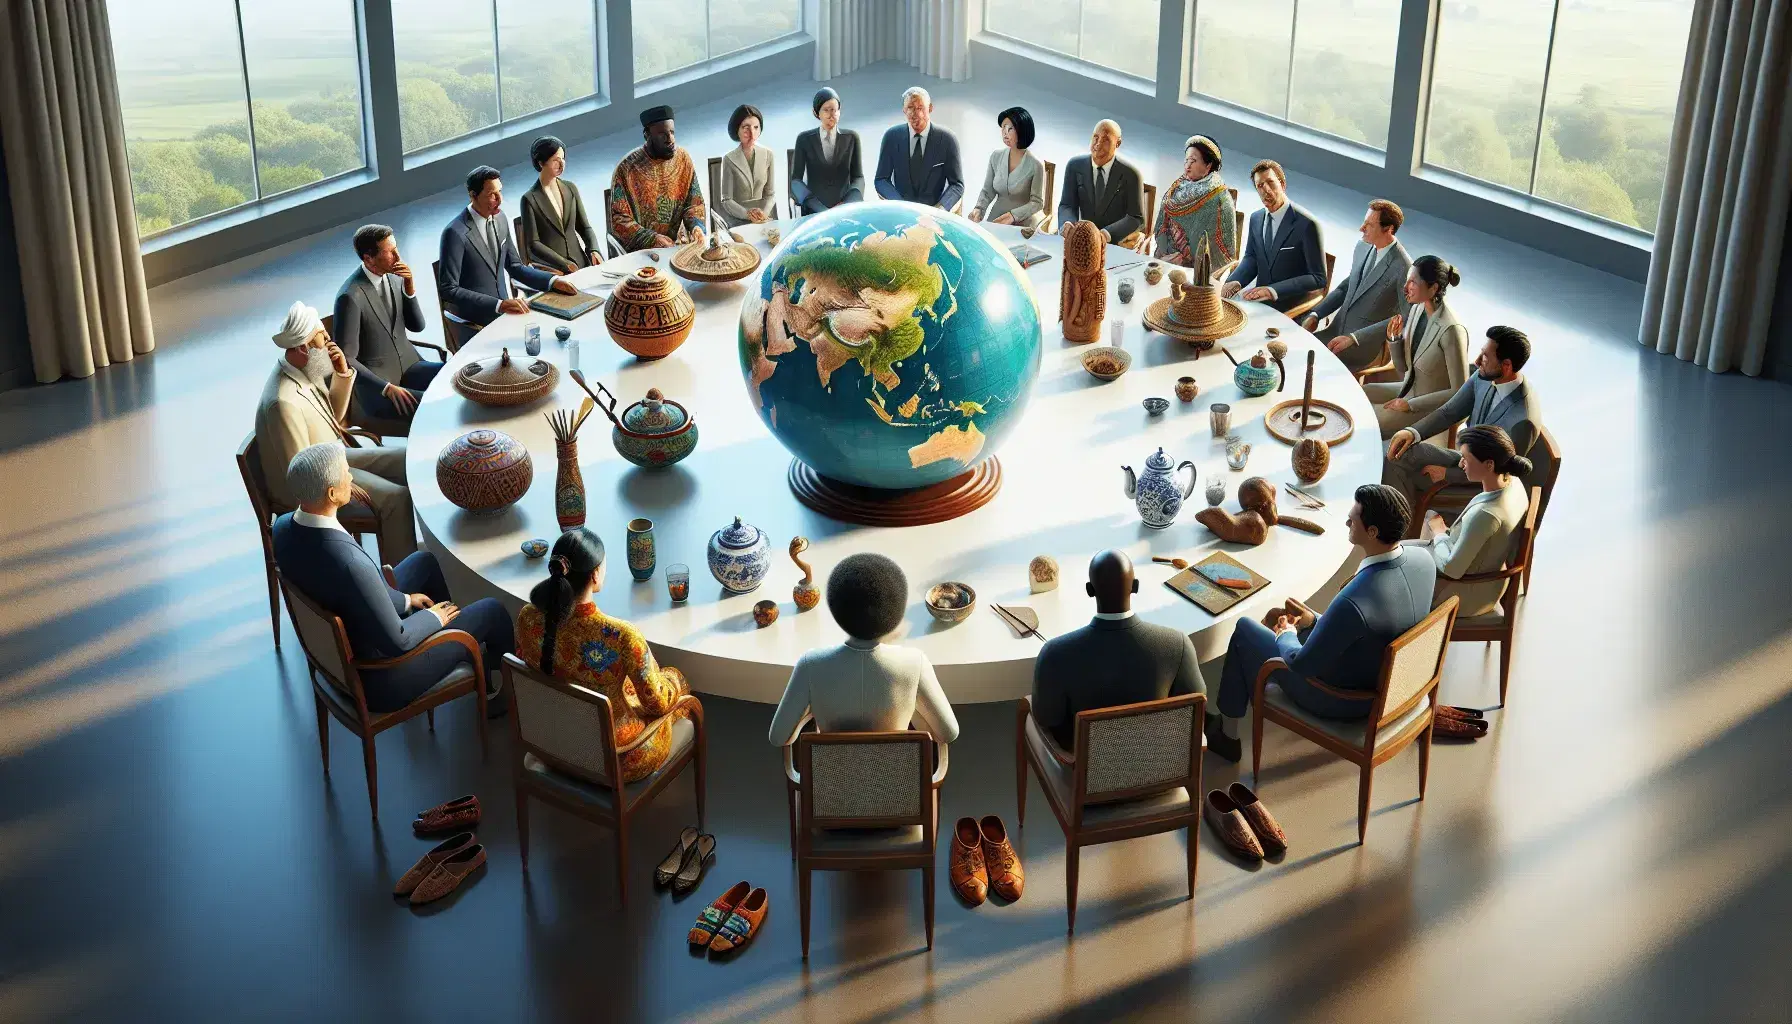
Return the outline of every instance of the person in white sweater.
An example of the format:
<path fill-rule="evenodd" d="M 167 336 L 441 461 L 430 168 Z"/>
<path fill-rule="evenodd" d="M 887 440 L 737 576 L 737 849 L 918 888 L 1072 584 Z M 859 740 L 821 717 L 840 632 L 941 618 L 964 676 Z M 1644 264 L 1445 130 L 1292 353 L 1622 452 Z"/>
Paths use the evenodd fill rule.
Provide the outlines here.
<path fill-rule="evenodd" d="M 907 603 L 908 583 L 900 567 L 886 556 L 864 553 L 844 558 L 829 574 L 825 595 L 830 612 L 849 638 L 841 645 L 809 651 L 796 664 L 775 712 L 767 737 L 772 745 L 782 747 L 792 742 L 805 715 L 811 713 L 820 732 L 907 730 L 914 721 L 940 744 L 955 741 L 960 728 L 926 655 L 918 650 L 879 642 L 900 626 Z"/>
<path fill-rule="evenodd" d="M 1427 513 L 1424 539 L 1402 543 L 1431 549 L 1440 579 L 1434 592 L 1433 606 L 1455 593 L 1460 597 L 1459 620 L 1495 612 L 1510 580 L 1464 584 L 1450 582 L 1466 576 L 1500 570 L 1507 562 L 1511 537 L 1528 510 L 1529 488 L 1525 481 L 1534 469 L 1530 460 L 1517 454 L 1511 437 L 1498 426 L 1474 426 L 1461 432 L 1456 442 L 1466 477 L 1482 489 L 1466 505 L 1454 523 L 1447 526 L 1436 512 Z"/>

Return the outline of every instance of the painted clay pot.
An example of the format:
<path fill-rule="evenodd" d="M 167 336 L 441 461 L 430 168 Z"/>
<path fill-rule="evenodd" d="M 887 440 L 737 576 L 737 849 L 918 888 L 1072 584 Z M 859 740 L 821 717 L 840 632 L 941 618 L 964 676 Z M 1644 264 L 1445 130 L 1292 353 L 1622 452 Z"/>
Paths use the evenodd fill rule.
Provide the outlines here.
<path fill-rule="evenodd" d="M 688 338 L 694 322 L 695 308 L 692 300 L 677 279 L 649 265 L 638 270 L 616 286 L 604 307 L 605 323 L 614 341 L 626 351 L 642 359 L 662 358 L 675 350 Z"/>
<path fill-rule="evenodd" d="M 1148 286 L 1155 286 L 1161 282 L 1165 272 L 1161 263 L 1154 261 L 1148 263 L 1142 274 Z"/>
<path fill-rule="evenodd" d="M 1292 452 L 1292 467 L 1298 478 L 1304 483 L 1310 484 L 1319 481 L 1325 474 L 1329 467 L 1329 446 L 1322 438 L 1301 438 L 1295 445 Z"/>
<path fill-rule="evenodd" d="M 663 468 L 679 462 L 694 450 L 699 436 L 694 418 L 681 403 L 666 399 L 657 388 L 648 391 L 644 399 L 629 407 L 618 417 L 612 432 L 612 442 L 618 453 L 633 464 L 646 468 Z"/>
<path fill-rule="evenodd" d="M 1037 594 L 1054 590 L 1059 585 L 1060 573 L 1059 565 L 1055 559 L 1047 555 L 1033 557 L 1029 564 L 1029 592 Z"/>
<path fill-rule="evenodd" d="M 1178 399 L 1183 402 L 1192 402 L 1197 396 L 1199 392 L 1199 386 L 1196 378 L 1189 376 L 1179 377 L 1173 388 Z"/>
<path fill-rule="evenodd" d="M 1259 353 L 1250 359 L 1239 363 L 1234 372 L 1235 383 L 1246 396 L 1255 397 L 1265 395 L 1275 388 L 1279 378 L 1277 369 L 1265 354 Z"/>
<path fill-rule="evenodd" d="M 1136 285 L 1129 279 L 1122 279 L 1117 286 L 1117 295 L 1120 302 L 1124 304 L 1131 302 L 1134 297 Z"/>
<path fill-rule="evenodd" d="M 443 449 L 437 460 L 436 479 L 443 496 L 462 509 L 479 514 L 494 514 L 512 505 L 526 493 L 533 479 L 532 459 L 526 447 L 507 434 L 486 427 L 461 435 Z"/>
<path fill-rule="evenodd" d="M 709 542 L 707 552 L 708 565 L 712 574 L 724 588 L 733 593 L 748 593 L 755 589 L 764 579 L 770 567 L 769 540 L 763 532 L 736 517 L 731 525 L 715 532 Z"/>
<path fill-rule="evenodd" d="M 957 623 L 968 617 L 976 606 L 976 593 L 967 583 L 947 582 L 932 586 L 927 593 L 925 602 L 928 612 L 937 620 L 948 623 Z"/>
<path fill-rule="evenodd" d="M 779 608 L 775 602 L 767 599 L 755 603 L 752 609 L 752 616 L 758 628 L 764 628 L 774 623 L 779 615 Z"/>

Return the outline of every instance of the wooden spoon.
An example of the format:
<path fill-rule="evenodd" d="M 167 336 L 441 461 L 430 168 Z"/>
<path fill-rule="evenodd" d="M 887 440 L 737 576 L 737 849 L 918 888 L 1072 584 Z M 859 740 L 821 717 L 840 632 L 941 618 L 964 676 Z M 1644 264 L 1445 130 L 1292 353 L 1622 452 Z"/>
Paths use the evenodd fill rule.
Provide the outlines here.
<path fill-rule="evenodd" d="M 1169 558 L 1157 556 L 1153 556 L 1152 561 L 1158 563 L 1171 565 L 1174 568 L 1179 570 L 1187 568 L 1190 564 L 1186 559 L 1180 558 Z"/>

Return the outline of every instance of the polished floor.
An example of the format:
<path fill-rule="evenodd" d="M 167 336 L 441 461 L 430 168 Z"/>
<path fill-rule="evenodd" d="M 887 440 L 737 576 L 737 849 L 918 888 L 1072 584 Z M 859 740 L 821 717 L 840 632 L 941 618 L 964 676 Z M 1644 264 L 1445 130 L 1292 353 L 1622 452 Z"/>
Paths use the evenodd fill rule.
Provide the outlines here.
<path fill-rule="evenodd" d="M 713 698 L 709 814 L 720 855 L 698 897 L 677 901 L 652 893 L 647 872 L 695 808 L 680 784 L 637 827 L 629 911 L 618 910 L 610 835 L 538 807 L 527 877 L 517 859 L 507 722 L 482 763 L 468 707 L 380 738 L 381 822 L 371 825 L 356 745 L 337 729 L 326 780 L 300 651 L 271 648 L 259 548 L 232 458 L 275 352 L 266 339 L 293 298 L 325 306 L 353 265 L 347 227 L 156 289 L 157 353 L 94 378 L 0 395 L 0 1020 L 741 1021 L 773 1020 L 1778 1021 L 1792 1019 L 1792 772 L 1792 605 L 1786 601 L 1792 388 L 1706 372 L 1635 344 L 1641 287 L 1412 211 L 1402 240 L 1461 267 L 1456 311 L 1472 326 L 1516 323 L 1538 344 L 1529 374 L 1566 456 L 1521 629 L 1510 699 L 1486 741 L 1438 749 L 1423 803 L 1411 751 L 1378 772 L 1367 845 L 1355 844 L 1355 770 L 1272 728 L 1260 790 L 1293 837 L 1282 862 L 1243 867 L 1203 835 L 1198 893 L 1185 901 L 1179 834 L 1097 848 L 1083 856 L 1078 936 L 1064 937 L 1063 841 L 1035 786 L 1020 846 L 1031 882 L 1021 903 L 967 910 L 941 890 L 936 948 L 924 950 L 918 874 L 819 876 L 811 961 L 801 962 L 777 754 L 763 742 L 771 708 Z M 389 885 L 426 847 L 406 827 L 413 811 L 469 790 L 485 799 L 490 864 L 471 887 L 423 913 L 390 902 Z M 1037 151 L 1060 162 L 1084 143 L 1097 110 L 983 83 L 936 86 L 940 120 L 960 132 L 971 168 L 997 143 L 993 112 L 1020 101 L 1039 119 Z M 941 816 L 1014 814 L 1012 705 L 964 706 Z M 703 901 L 741 877 L 767 887 L 773 904 L 766 930 L 738 961 L 716 965 L 686 954 L 681 936 Z M 882 64 L 840 81 L 849 123 L 864 130 L 893 121 L 908 71 Z M 446 192 L 385 213 L 412 264 L 427 267 L 439 229 L 465 200 Z M 1464 643 L 1450 649 L 1445 699 L 1484 707 L 1496 701 L 1497 653 Z M 1289 186 L 1343 252 L 1366 197 L 1296 176 Z M 810 83 L 792 80 L 756 92 L 774 140 L 807 126 Z M 1127 124 L 1126 151 L 1160 184 L 1173 176 L 1182 134 Z M 614 136 L 575 148 L 572 173 L 591 196 L 632 139 Z M 680 141 L 701 156 L 723 151 L 725 107 L 681 111 Z M 1229 152 L 1226 171 L 1240 184 L 1251 157 Z M 1208 783 L 1229 782 L 1236 770 L 1210 757 Z M 513 197 L 527 186 L 526 164 L 509 169 Z"/>

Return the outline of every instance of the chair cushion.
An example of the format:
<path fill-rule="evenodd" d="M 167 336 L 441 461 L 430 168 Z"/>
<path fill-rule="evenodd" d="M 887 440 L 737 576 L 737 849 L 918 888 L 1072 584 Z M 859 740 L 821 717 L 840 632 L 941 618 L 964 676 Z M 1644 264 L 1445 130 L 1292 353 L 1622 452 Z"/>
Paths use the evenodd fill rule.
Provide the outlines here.
<path fill-rule="evenodd" d="M 877 855 L 924 854 L 928 852 L 922 826 L 916 825 L 904 827 L 865 829 L 817 829 L 811 840 L 811 852 L 826 855 Z"/>
<path fill-rule="evenodd" d="M 558 771 L 531 754 L 525 754 L 522 763 L 523 769 L 538 781 L 546 784 L 568 798 L 613 810 L 612 789 Z M 661 767 L 641 780 L 624 785 L 625 805 L 632 806 L 648 788 L 655 784 L 671 765 L 691 746 L 695 738 L 695 726 L 689 719 L 681 718 L 673 722 L 670 753 Z"/>
<path fill-rule="evenodd" d="M 1367 728 L 1367 718 L 1348 720 L 1326 718 L 1315 715 L 1293 702 L 1279 684 L 1272 680 L 1265 686 L 1264 699 L 1267 705 L 1286 715 L 1358 749 L 1364 747 Z M 1376 749 L 1382 749 L 1406 728 L 1423 716 L 1428 709 L 1428 701 L 1421 700 L 1416 706 L 1398 719 L 1382 727 L 1377 734 Z"/>
<path fill-rule="evenodd" d="M 357 718 L 359 713 L 355 705 L 351 694 L 340 689 L 326 678 L 325 685 L 315 688 L 333 706 L 352 720 Z M 461 663 L 428 690 L 414 699 L 413 703 L 433 696 L 446 689 L 473 679 L 473 671 L 470 665 Z M 370 712 L 372 716 L 390 712 Z"/>
<path fill-rule="evenodd" d="M 1106 826 L 1120 824 L 1135 818 L 1152 817 L 1191 809 L 1190 795 L 1185 787 L 1177 787 L 1171 790 L 1140 799 L 1085 805 L 1082 820 L 1085 826 Z M 1052 755 L 1047 739 L 1032 716 L 1028 715 L 1026 721 L 1026 739 L 1037 763 L 1044 768 L 1041 780 L 1054 802 L 1070 813 L 1074 797 L 1074 766 L 1060 764 Z"/>
<path fill-rule="evenodd" d="M 1467 617 L 1457 617 L 1453 628 L 1484 629 L 1500 629 L 1505 625 L 1505 616 L 1503 611 L 1497 608 L 1485 614 Z"/>

